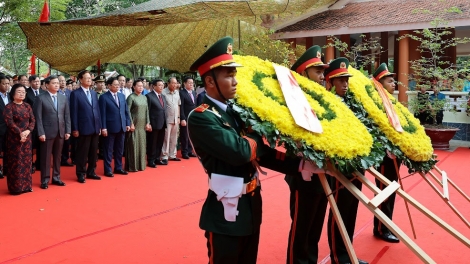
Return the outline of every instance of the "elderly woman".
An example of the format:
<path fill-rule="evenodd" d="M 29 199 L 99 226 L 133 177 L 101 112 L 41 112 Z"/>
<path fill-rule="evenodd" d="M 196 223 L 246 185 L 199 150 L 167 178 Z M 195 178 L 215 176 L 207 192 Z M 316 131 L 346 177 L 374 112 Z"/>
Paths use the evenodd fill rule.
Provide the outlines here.
<path fill-rule="evenodd" d="M 26 95 L 26 87 L 22 84 L 17 83 L 13 86 L 9 95 L 11 103 L 6 106 L 3 114 L 5 122 L 7 126 L 6 141 L 6 153 L 7 161 L 6 168 L 8 172 L 7 182 L 10 193 L 16 195 L 26 192 L 32 192 L 32 179 L 31 175 L 32 153 L 32 147 L 31 132 L 34 128 L 35 124 L 35 120 L 32 109 L 29 104 L 23 102 Z"/>
<path fill-rule="evenodd" d="M 131 123 L 131 127 L 126 140 L 126 158 L 125 169 L 130 172 L 143 171 L 146 167 L 146 163 L 145 159 L 146 155 L 146 131 L 150 131 L 151 129 L 149 117 L 149 113 L 146 96 L 142 94 L 144 90 L 143 82 L 140 78 L 133 82 L 133 92 L 127 99 L 127 103 L 129 108 Z"/>

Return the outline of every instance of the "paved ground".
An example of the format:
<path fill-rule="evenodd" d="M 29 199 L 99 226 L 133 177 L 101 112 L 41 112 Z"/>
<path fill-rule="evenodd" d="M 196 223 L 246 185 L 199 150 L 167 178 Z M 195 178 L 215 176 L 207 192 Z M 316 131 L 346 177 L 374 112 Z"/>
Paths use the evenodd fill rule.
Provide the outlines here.
<path fill-rule="evenodd" d="M 450 150 L 448 150 L 453 152 L 457 147 L 470 147 L 470 141 L 455 140 L 451 140 L 450 143 Z"/>

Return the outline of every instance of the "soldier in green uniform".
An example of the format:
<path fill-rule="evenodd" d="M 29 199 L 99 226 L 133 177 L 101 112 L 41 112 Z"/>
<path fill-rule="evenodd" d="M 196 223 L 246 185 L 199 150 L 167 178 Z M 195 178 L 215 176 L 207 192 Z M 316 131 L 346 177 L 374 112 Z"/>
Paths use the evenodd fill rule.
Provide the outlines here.
<path fill-rule="evenodd" d="M 290 214 L 292 221 L 289 236 L 286 264 L 313 264 L 318 262 L 318 244 L 320 239 L 327 206 L 327 199 L 317 174 L 312 174 L 305 179 L 298 173 L 294 174 L 286 174 L 285 179 L 289 186 L 290 192 Z M 321 48 L 316 45 L 309 48 L 294 64 L 290 69 L 323 86 L 324 80 L 324 72 L 328 65 L 323 63 L 321 59 Z"/>
<path fill-rule="evenodd" d="M 106 92 L 106 87 L 105 83 L 106 79 L 104 75 L 99 75 L 93 80 L 95 83 L 95 91 L 97 94 L 98 98 L 103 94 Z"/>
<path fill-rule="evenodd" d="M 391 181 L 398 181 L 398 175 L 401 161 L 397 159 L 392 154 L 388 153 L 385 157 L 378 171 L 388 179 Z M 394 78 L 395 73 L 389 72 L 386 64 L 382 63 L 376 70 L 373 75 L 373 78 L 380 82 L 385 89 L 392 95 L 395 90 L 396 85 Z M 374 216 L 374 224 L 373 235 L 378 238 L 391 243 L 398 243 L 399 239 L 390 232 L 391 231 Z M 392 219 L 396 194 L 397 193 L 393 193 L 378 207 L 388 218 Z M 376 179 L 377 186 L 382 190 L 386 187 L 380 181 Z"/>
<path fill-rule="evenodd" d="M 335 178 L 331 178 L 330 186 L 332 191 L 347 232 L 352 244 L 354 234 L 357 214 L 358 204 L 359 201 Z M 329 63 L 329 67 L 325 71 L 325 79 L 328 85 L 333 89 L 337 96 L 343 98 L 348 90 L 348 83 L 349 79 L 352 75 L 348 72 L 349 61 L 345 58 L 337 58 Z M 330 209 L 327 226 L 328 234 L 328 240 L 330 248 L 330 256 L 332 264 L 344 263 L 351 263 L 346 247 L 343 241 L 336 222 Z M 362 187 L 362 183 L 356 179 L 351 181 L 360 191 Z M 368 262 L 359 259 L 359 264 L 367 264 Z M 351 179 L 352 175 L 344 175 Z"/>
<path fill-rule="evenodd" d="M 106 77 L 103 75 L 98 75 L 97 77 L 92 80 L 95 82 L 95 89 L 94 89 L 97 94 L 98 98 L 106 92 L 106 87 L 105 83 L 106 81 Z M 104 147 L 104 143 L 103 143 L 105 139 L 103 135 L 101 135 L 99 136 L 98 147 L 98 157 L 99 159 L 103 159 Z"/>
<path fill-rule="evenodd" d="M 206 89 L 206 95 L 202 104 L 192 111 L 188 118 L 188 128 L 190 139 L 201 163 L 209 177 L 209 188 L 206 200 L 203 205 L 199 224 L 201 229 L 205 230 L 205 236 L 207 240 L 209 263 L 226 264 L 256 264 L 258 249 L 262 211 L 261 204 L 260 184 L 254 164 L 258 163 L 262 166 L 287 174 L 295 174 L 301 167 L 305 170 L 318 173 L 318 169 L 313 163 L 300 161 L 297 157 L 288 157 L 265 145 L 261 137 L 244 129 L 242 122 L 227 103 L 227 100 L 235 97 L 237 83 L 236 79 L 237 67 L 242 66 L 235 62 L 232 56 L 232 38 L 224 37 L 211 46 L 189 69 L 199 71 Z"/>

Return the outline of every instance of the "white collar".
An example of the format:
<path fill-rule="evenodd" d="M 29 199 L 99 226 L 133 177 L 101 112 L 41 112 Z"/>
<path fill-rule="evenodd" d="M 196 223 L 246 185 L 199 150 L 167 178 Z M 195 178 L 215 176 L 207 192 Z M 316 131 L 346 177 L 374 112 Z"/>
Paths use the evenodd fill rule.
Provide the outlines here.
<path fill-rule="evenodd" d="M 227 104 L 226 104 L 214 99 L 215 98 L 210 97 L 206 92 L 206 95 L 205 96 L 220 108 L 224 111 L 226 112 L 227 108 Z"/>

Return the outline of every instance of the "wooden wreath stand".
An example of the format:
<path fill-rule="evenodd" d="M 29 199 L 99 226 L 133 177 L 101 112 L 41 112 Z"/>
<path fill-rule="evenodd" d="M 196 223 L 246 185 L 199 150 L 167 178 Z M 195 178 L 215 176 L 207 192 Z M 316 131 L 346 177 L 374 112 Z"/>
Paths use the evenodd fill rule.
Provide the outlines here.
<path fill-rule="evenodd" d="M 328 170 L 332 172 L 333 176 L 347 189 L 368 209 L 396 236 L 414 253 L 425 263 L 436 263 L 388 217 L 378 208 L 380 204 L 388 198 L 392 193 L 396 193 L 404 199 L 406 203 L 410 204 L 468 247 L 470 247 L 470 240 L 464 236 L 448 224 L 418 202 L 404 191 L 396 181 L 392 182 L 373 168 L 368 168 L 370 173 L 387 187 L 381 190 L 372 182 L 359 172 L 355 172 L 352 174 L 376 195 L 370 200 L 364 193 L 351 183 L 351 181 L 335 168 L 332 164 L 328 164 Z M 355 253 L 334 199 L 331 195 L 326 195 L 332 211 L 352 263 L 358 264 L 358 260 Z M 444 172 L 435 167 L 433 168 L 444 176 L 442 181 L 438 180 L 436 176 L 431 174 L 441 186 L 445 186 L 448 182 L 453 186 L 465 197 L 470 201 L 469 197 L 444 175 Z M 468 225 L 468 221 L 452 206 L 448 200 L 448 193 L 446 193 L 446 187 L 444 187 L 444 195 L 434 188 L 465 223 Z M 320 181 L 326 194 L 331 194 L 332 192 L 326 178 L 325 174 L 319 174 Z M 426 175 L 422 175 L 426 180 Z"/>

